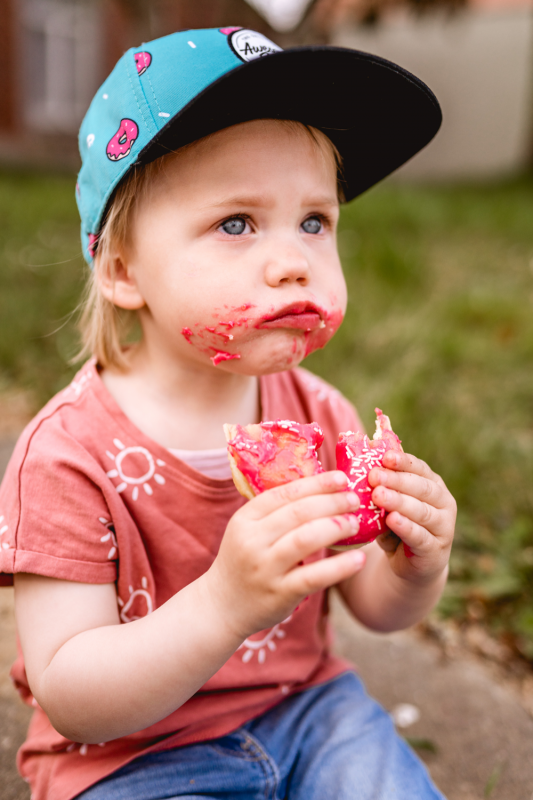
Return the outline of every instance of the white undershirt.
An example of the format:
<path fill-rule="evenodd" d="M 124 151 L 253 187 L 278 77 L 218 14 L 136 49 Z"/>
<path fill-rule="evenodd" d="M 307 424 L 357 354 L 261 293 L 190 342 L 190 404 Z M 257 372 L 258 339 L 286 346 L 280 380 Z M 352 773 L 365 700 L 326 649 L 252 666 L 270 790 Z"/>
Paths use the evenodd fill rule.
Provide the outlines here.
<path fill-rule="evenodd" d="M 232 476 L 226 448 L 222 448 L 205 450 L 185 450 L 168 448 L 170 453 L 194 469 L 208 477 L 223 480 L 233 477 Z"/>

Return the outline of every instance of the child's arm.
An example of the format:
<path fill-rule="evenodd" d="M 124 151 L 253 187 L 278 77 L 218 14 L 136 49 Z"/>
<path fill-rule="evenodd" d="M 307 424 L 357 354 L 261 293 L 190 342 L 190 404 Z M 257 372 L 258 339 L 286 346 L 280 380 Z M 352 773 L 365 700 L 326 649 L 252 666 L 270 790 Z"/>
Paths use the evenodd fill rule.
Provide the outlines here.
<path fill-rule="evenodd" d="M 34 696 L 59 732 L 77 742 L 98 743 L 141 730 L 169 715 L 186 701 L 226 662 L 247 636 L 284 620 L 305 596 L 349 578 L 364 565 L 364 554 L 351 551 L 300 566 L 302 559 L 354 532 L 344 514 L 357 508 L 358 501 L 354 493 L 345 492 L 346 476 L 339 472 L 330 472 L 297 481 L 258 496 L 240 509 L 229 522 L 217 557 L 208 571 L 171 598 L 149 616 L 127 624 L 119 624 L 115 586 L 82 584 L 25 574 L 15 576 L 16 617 L 29 683 Z"/>
<path fill-rule="evenodd" d="M 374 468 L 369 474 L 369 482 L 374 488 L 372 495 L 373 502 L 387 511 L 387 527 L 405 543 L 398 545 L 397 537 L 386 536 L 378 537 L 378 542 L 366 547 L 367 563 L 364 570 L 341 584 L 339 588 L 343 597 L 355 616 L 369 628 L 382 631 L 391 631 L 406 628 L 421 620 L 437 602 L 446 583 L 449 555 L 453 539 L 457 505 L 441 478 L 422 461 L 409 454 L 389 451 L 383 459 L 383 468 Z"/>

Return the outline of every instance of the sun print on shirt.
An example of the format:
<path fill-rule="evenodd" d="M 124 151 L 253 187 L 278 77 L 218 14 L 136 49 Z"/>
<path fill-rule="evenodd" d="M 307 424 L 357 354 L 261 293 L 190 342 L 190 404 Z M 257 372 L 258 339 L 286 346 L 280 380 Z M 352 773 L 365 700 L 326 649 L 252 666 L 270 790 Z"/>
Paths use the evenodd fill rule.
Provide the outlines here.
<path fill-rule="evenodd" d="M 148 588 L 148 583 L 147 579 L 144 575 L 141 580 L 141 587 L 134 590 L 132 585 L 128 586 L 129 592 L 129 596 L 126 602 L 119 596 L 117 596 L 117 601 L 120 609 L 119 613 L 121 621 L 125 623 L 139 619 L 152 613 L 154 604 Z"/>
<path fill-rule="evenodd" d="M 0 544 L 1 548 L 6 550 L 10 548 L 9 544 L 6 540 L 1 538 L 8 532 L 9 528 L 8 524 L 6 522 L 4 515 L 0 513 Z"/>
<path fill-rule="evenodd" d="M 156 471 L 156 467 L 166 467 L 165 461 L 159 459 L 155 459 L 148 449 L 138 445 L 126 447 L 119 438 L 114 438 L 113 443 L 119 453 L 113 453 L 109 450 L 105 450 L 108 457 L 116 465 L 106 473 L 109 479 L 118 479 L 118 483 L 115 487 L 117 492 L 121 494 L 131 487 L 131 500 L 138 501 L 141 486 L 147 496 L 152 496 L 154 491 L 152 480 L 161 486 L 166 483 L 165 478 L 160 473 Z"/>
<path fill-rule="evenodd" d="M 286 633 L 280 626 L 287 623 L 292 619 L 292 613 L 286 619 L 267 630 L 257 639 L 248 638 L 242 643 L 238 649 L 245 649 L 242 658 L 243 663 L 247 663 L 252 660 L 254 655 L 257 653 L 258 663 L 262 664 L 265 662 L 268 651 L 275 652 L 277 648 L 276 639 L 285 639 Z"/>
<path fill-rule="evenodd" d="M 107 556 L 108 560 L 114 559 L 118 550 L 118 546 L 116 538 L 114 525 L 111 521 L 104 517 L 99 517 L 99 522 L 106 528 L 107 532 L 99 539 L 103 543 L 109 543 L 109 548 Z"/>
<path fill-rule="evenodd" d="M 89 369 L 85 369 L 75 377 L 67 387 L 63 390 L 63 394 L 73 393 L 72 401 L 76 400 L 87 387 L 93 377 L 93 372 Z"/>

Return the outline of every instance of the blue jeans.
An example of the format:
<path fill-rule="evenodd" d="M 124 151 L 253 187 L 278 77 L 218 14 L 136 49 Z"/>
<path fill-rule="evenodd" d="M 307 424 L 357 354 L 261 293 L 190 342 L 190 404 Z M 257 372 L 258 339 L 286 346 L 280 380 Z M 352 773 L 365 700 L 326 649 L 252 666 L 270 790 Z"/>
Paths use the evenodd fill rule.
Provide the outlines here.
<path fill-rule="evenodd" d="M 379 704 L 368 696 L 359 678 L 353 673 L 345 673 L 332 680 L 290 697 L 266 713 L 248 722 L 230 734 L 214 740 L 141 756 L 79 795 L 77 800 L 198 800 L 202 798 L 221 800 L 339 800 L 446 800 L 432 783 L 423 765 L 409 747 L 396 733 L 390 717 Z"/>

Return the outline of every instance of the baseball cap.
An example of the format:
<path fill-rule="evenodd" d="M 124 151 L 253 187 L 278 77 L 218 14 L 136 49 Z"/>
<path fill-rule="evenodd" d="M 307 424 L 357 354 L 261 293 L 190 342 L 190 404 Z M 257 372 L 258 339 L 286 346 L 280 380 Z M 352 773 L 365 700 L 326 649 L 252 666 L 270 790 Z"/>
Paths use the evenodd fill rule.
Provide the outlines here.
<path fill-rule="evenodd" d="M 283 50 L 259 32 L 244 28 L 232 27 L 181 31 L 130 49 L 122 56 L 93 99 L 80 128 L 79 142 L 82 164 L 75 192 L 80 213 L 83 254 L 89 264 L 93 261 L 96 241 L 110 200 L 116 187 L 134 166 L 144 164 L 218 130 L 255 118 L 293 119 L 322 130 L 338 148 L 343 160 L 342 182 L 346 201 L 353 199 L 405 163 L 431 140 L 440 127 L 442 114 L 434 94 L 421 80 L 389 61 L 364 52 L 332 46 L 314 45 Z"/>

